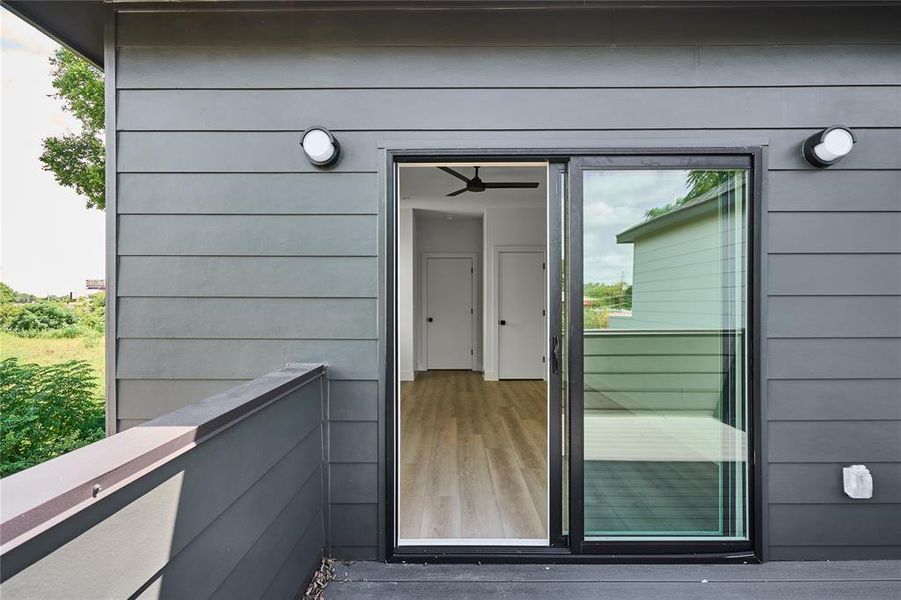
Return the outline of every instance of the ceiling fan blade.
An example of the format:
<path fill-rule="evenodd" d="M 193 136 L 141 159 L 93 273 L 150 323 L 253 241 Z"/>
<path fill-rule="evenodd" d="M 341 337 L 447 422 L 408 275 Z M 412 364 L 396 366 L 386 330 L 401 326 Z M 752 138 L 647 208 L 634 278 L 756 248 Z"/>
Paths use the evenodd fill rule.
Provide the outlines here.
<path fill-rule="evenodd" d="M 471 180 L 460 173 L 452 169 L 443 166 L 439 166 L 438 168 L 458 178 L 467 183 Z"/>
<path fill-rule="evenodd" d="M 532 189 L 536 188 L 540 185 L 539 182 L 485 182 L 484 184 L 486 188 L 507 189 Z"/>
<path fill-rule="evenodd" d="M 468 188 L 465 187 L 455 191 L 448 194 L 447 193 L 447 197 L 450 197 L 458 195 L 467 191 Z"/>

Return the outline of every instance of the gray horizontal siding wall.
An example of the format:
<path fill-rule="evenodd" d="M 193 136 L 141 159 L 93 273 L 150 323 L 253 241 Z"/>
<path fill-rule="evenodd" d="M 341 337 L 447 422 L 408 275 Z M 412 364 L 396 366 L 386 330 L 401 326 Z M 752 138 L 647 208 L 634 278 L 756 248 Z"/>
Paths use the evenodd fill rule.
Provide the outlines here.
<path fill-rule="evenodd" d="M 66 518 L 62 525 L 46 530 L 3 557 L 5 570 L 16 570 L 0 587 L 3 599 L 68 598 L 72 600 L 106 598 L 264 598 L 278 600 L 297 596 L 317 568 L 327 542 L 324 506 L 323 418 L 326 401 L 327 383 L 323 374 L 179 454 L 135 479 L 105 491 L 100 500 Z"/>
<path fill-rule="evenodd" d="M 382 551 L 384 399 L 379 397 L 380 256 L 379 147 L 575 147 L 767 145 L 764 281 L 763 399 L 767 404 L 764 456 L 771 460 L 766 519 L 771 558 L 898 556 L 901 546 L 871 532 L 890 509 L 901 510 L 895 484 L 901 456 L 896 405 L 899 389 L 901 258 L 901 12 L 895 7 L 833 8 L 436 12 L 124 12 L 117 24 L 118 418 L 139 421 L 218 388 L 296 360 L 329 362 L 332 553 L 343 558 L 374 558 Z M 809 132 L 837 122 L 856 128 L 859 142 L 849 157 L 828 171 L 812 171 L 799 156 L 799 143 Z M 329 173 L 314 169 L 298 151 L 299 133 L 313 123 L 330 127 L 342 141 L 343 159 Z M 851 504 L 837 488 L 842 464 L 869 460 L 877 478 L 877 497 L 870 503 Z M 805 524 L 850 519 L 860 524 L 818 536 Z M 836 440 L 868 431 L 873 432 L 819 455 L 818 437 Z"/>

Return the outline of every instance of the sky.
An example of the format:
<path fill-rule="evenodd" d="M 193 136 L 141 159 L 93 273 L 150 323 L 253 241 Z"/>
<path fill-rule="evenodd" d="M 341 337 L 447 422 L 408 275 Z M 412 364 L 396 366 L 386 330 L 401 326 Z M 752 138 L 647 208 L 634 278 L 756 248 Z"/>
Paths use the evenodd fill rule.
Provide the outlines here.
<path fill-rule="evenodd" d="M 644 221 L 645 212 L 649 209 L 666 205 L 687 194 L 685 170 L 596 170 L 585 172 L 583 217 L 584 255 L 583 259 L 584 277 L 585 282 L 614 283 L 622 281 L 631 285 L 633 276 L 633 244 L 617 244 L 616 235 Z"/>
<path fill-rule="evenodd" d="M 3 140 L 0 153 L 0 279 L 17 290 L 38 295 L 84 293 L 85 279 L 104 278 L 105 212 L 85 208 L 85 201 L 74 190 L 58 185 L 52 174 L 43 170 L 38 158 L 42 150 L 42 138 L 78 130 L 78 122 L 62 110 L 61 102 L 54 98 L 48 59 L 59 45 L 5 9 L 0 9 L 0 77 L 3 83 L 0 98 L 0 136 Z"/>

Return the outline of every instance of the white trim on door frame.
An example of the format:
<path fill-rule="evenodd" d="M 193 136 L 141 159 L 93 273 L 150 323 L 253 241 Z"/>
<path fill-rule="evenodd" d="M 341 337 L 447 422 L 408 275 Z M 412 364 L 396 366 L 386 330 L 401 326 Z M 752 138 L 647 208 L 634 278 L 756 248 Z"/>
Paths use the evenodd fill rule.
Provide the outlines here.
<path fill-rule="evenodd" d="M 415 368 L 427 367 L 427 362 L 424 357 L 428 342 L 428 329 L 425 322 L 428 310 L 427 262 L 429 258 L 468 258 L 472 260 L 472 283 L 471 290 L 473 311 L 471 317 L 472 341 L 473 349 L 471 367 L 472 371 L 479 371 L 481 363 L 481 340 L 479 334 L 478 324 L 481 317 L 481 306 L 479 258 L 479 253 L 457 252 L 426 252 L 420 254 L 420 273 L 419 277 L 420 297 L 419 326 L 419 346 L 417 354 L 414 358 Z"/>

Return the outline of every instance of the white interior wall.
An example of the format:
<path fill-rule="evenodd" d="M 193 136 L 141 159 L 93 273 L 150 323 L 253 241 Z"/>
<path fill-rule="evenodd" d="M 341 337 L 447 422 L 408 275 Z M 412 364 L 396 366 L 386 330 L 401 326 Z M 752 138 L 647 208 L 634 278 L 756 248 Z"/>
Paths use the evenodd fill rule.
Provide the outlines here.
<path fill-rule="evenodd" d="M 398 287 L 397 298 L 398 315 L 397 320 L 399 348 L 400 377 L 402 381 L 409 381 L 414 379 L 415 360 L 417 345 L 417 338 L 415 334 L 415 322 L 414 299 L 416 287 L 414 281 L 414 266 L 416 258 L 415 246 L 416 246 L 413 209 L 402 207 L 399 211 L 398 226 L 398 243 L 397 256 L 398 268 L 397 283 Z"/>
<path fill-rule="evenodd" d="M 414 210 L 413 229 L 416 242 L 416 259 L 411 268 L 417 273 L 416 277 L 417 283 L 416 294 L 412 297 L 414 320 L 412 335 L 414 340 L 421 340 L 424 315 L 422 315 L 419 288 L 422 284 L 422 255 L 429 253 L 454 252 L 475 253 L 481 262 L 483 234 L 481 217 L 453 215 L 453 219 L 446 219 L 448 215 L 431 213 L 423 210 Z M 474 341 L 475 369 L 481 370 L 482 360 L 481 343 L 482 335 L 481 321 L 477 312 L 477 333 Z M 425 346 L 421 343 L 415 346 L 416 370 L 426 370 Z M 476 280 L 473 285 L 480 286 L 480 281 Z M 481 295 L 478 289 L 476 294 Z"/>
<path fill-rule="evenodd" d="M 496 310 L 494 303 L 494 246 L 546 245 L 546 166 L 533 164 L 482 165 L 481 175 L 485 181 L 537 181 L 540 186 L 534 189 L 497 189 L 448 197 L 448 193 L 458 188 L 461 182 L 431 165 L 403 166 L 399 171 L 398 274 L 398 347 L 401 379 L 412 380 L 416 371 L 425 369 L 421 336 L 424 317 L 421 313 L 421 256 L 423 252 L 473 252 L 479 254 L 480 272 L 477 283 L 482 300 L 477 319 L 479 333 L 475 342 L 476 364 L 485 371 L 486 379 L 497 379 Z M 468 176 L 472 175 L 472 165 L 454 165 L 454 169 Z"/>
<path fill-rule="evenodd" d="M 483 246 L 485 250 L 482 256 L 483 268 L 483 283 L 482 287 L 484 300 L 483 321 L 483 348 L 482 363 L 485 380 L 497 380 L 497 331 L 496 280 L 494 258 L 495 248 L 499 246 L 546 246 L 546 208 L 542 206 L 507 206 L 505 207 L 487 207 L 484 212 L 483 232 L 484 237 Z"/>
<path fill-rule="evenodd" d="M 418 249 L 420 238 L 416 227 L 418 210 L 412 209 L 411 233 L 413 241 L 411 252 L 412 257 L 409 267 L 412 272 L 412 288 L 410 292 L 411 296 L 409 300 L 412 307 L 412 320 L 409 338 L 403 340 L 401 345 L 405 345 L 411 348 L 410 359 L 411 365 L 410 380 L 414 379 L 418 364 L 418 357 L 420 349 L 420 320 L 421 316 L 420 305 L 421 294 L 420 265 L 420 258 Z"/>

